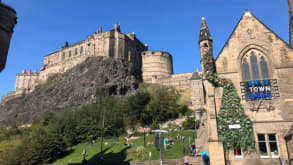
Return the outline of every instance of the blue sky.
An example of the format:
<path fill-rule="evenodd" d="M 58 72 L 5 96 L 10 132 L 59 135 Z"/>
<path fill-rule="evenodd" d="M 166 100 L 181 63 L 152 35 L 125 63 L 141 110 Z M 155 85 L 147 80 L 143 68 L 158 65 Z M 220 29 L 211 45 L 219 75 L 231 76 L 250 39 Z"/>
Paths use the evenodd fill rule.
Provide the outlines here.
<path fill-rule="evenodd" d="M 122 33 L 134 32 L 141 41 L 148 44 L 150 50 L 161 50 L 169 52 L 173 55 L 174 72 L 179 73 L 195 71 L 196 67 L 200 67 L 200 57 L 198 45 L 198 39 L 201 20 L 201 17 L 206 17 L 208 25 L 214 41 L 214 55 L 216 57 L 241 17 L 246 8 L 250 11 L 283 39 L 288 42 L 289 31 L 289 24 L 287 0 L 2 0 L 2 2 L 14 7 L 17 10 L 18 20 L 11 42 L 6 68 L 0 75 L 0 97 L 9 91 L 13 91 L 16 75 L 23 69 L 40 69 L 43 63 L 43 56 L 58 50 L 65 42 L 74 43 L 78 41 L 83 40 L 89 35 L 96 31 L 99 26 L 103 26 L 103 32 L 112 29 L 114 23 L 120 23 Z"/>

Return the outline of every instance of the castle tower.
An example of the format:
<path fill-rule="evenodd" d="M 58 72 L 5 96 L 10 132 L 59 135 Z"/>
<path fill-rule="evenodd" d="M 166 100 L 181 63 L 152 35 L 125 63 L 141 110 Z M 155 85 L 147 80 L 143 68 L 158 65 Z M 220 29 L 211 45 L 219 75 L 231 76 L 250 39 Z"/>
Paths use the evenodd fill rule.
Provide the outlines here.
<path fill-rule="evenodd" d="M 169 77 L 173 74 L 173 64 L 172 55 L 166 52 L 160 51 L 145 51 L 143 52 L 142 53 L 142 65 L 143 77 L 143 81 L 147 83 L 156 83 L 156 80 L 159 79 Z"/>
<path fill-rule="evenodd" d="M 213 41 L 209 31 L 209 29 L 207 25 L 206 20 L 204 17 L 202 17 L 201 24 L 199 39 L 199 43 L 201 55 L 201 59 L 204 59 L 203 58 L 203 53 L 202 53 L 204 49 L 209 49 L 212 53 L 213 45 Z M 203 76 L 205 72 L 202 60 L 201 60 L 201 64 L 202 70 Z M 203 78 L 204 79 L 205 79 L 204 75 Z"/>
<path fill-rule="evenodd" d="M 289 10 L 288 9 L 289 13 L 289 44 L 292 49 L 293 47 L 293 0 L 288 0 Z"/>

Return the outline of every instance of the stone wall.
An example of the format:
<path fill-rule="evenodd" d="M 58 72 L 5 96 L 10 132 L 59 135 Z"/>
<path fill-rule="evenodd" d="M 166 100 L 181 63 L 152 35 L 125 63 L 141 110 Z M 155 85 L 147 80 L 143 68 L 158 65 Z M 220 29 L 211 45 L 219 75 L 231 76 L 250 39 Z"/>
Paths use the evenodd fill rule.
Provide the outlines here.
<path fill-rule="evenodd" d="M 190 88 L 190 79 L 192 75 L 192 72 L 190 72 L 186 73 L 174 74 L 168 77 L 153 80 L 153 83 L 157 83 L 159 84 L 172 86 L 177 87 L 185 87 Z"/>
<path fill-rule="evenodd" d="M 160 165 L 160 160 L 150 160 L 152 161 L 137 162 L 130 162 L 130 165 Z M 183 160 L 181 159 L 173 159 L 171 160 L 165 160 L 164 159 L 163 164 L 170 165 L 181 165 L 183 164 Z"/>
<path fill-rule="evenodd" d="M 17 73 L 16 79 L 14 91 L 15 91 L 15 94 L 20 94 L 24 92 L 24 91 L 29 92 L 31 92 L 34 88 L 39 82 L 39 74 L 36 69 L 32 73 L 30 69 L 26 72 L 25 68 L 23 71 L 22 69 L 22 73 L 18 74 Z"/>

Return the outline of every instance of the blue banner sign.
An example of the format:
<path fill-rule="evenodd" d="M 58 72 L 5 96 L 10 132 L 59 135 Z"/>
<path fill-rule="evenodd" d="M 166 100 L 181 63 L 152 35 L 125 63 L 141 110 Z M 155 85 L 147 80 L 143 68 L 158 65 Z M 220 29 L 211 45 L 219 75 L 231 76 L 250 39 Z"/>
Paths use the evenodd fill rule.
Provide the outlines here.
<path fill-rule="evenodd" d="M 274 97 L 279 96 L 278 92 L 277 82 L 275 79 L 271 80 L 267 79 L 264 80 L 253 80 L 242 82 L 239 84 L 243 87 L 242 88 L 241 90 L 243 94 L 243 98 L 245 98 L 246 100 L 250 100 L 267 99 L 272 99 L 273 95 Z"/>

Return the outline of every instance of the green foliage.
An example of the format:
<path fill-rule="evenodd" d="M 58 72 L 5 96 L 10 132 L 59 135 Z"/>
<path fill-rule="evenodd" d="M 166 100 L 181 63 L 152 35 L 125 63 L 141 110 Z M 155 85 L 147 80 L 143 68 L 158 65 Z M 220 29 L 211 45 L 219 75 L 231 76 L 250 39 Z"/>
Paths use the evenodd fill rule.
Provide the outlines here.
<path fill-rule="evenodd" d="M 160 128 L 158 123 L 155 121 L 151 124 L 150 129 L 152 130 L 159 129 Z"/>
<path fill-rule="evenodd" d="M 141 84 L 137 92 L 133 95 L 132 95 L 127 98 L 127 107 L 125 110 L 125 118 L 127 118 L 126 125 L 131 128 L 134 128 L 139 125 L 142 126 L 151 126 L 152 129 L 156 129 L 159 128 L 159 124 L 167 121 L 171 119 L 174 119 L 184 115 L 190 111 L 187 105 L 181 105 L 178 103 L 180 96 L 179 92 L 174 88 L 165 86 L 149 84 Z"/>
<path fill-rule="evenodd" d="M 32 164 L 50 163 L 54 161 L 60 156 L 65 155 L 73 146 L 82 142 L 86 142 L 95 140 L 102 136 L 102 131 L 105 137 L 118 137 L 125 133 L 127 128 L 134 128 L 138 126 L 149 126 L 153 129 L 158 129 L 160 123 L 176 118 L 180 115 L 185 115 L 189 110 L 187 106 L 178 104 L 179 94 L 174 88 L 161 86 L 142 85 L 136 93 L 131 95 L 120 97 L 109 97 L 101 99 L 98 103 L 72 108 L 65 109 L 62 113 L 46 113 L 34 120 L 31 128 L 20 129 L 16 128 L 10 128 L 0 127 L 0 140 L 12 139 L 10 137 L 23 137 L 20 143 L 12 146 L 9 150 L 11 154 L 7 154 L 5 160 L 14 164 Z M 138 149 L 136 152 L 141 156 L 142 150 Z"/>
<path fill-rule="evenodd" d="M 145 147 L 143 146 L 139 146 L 136 148 L 134 148 L 130 150 L 131 155 L 132 155 L 134 160 L 144 160 L 148 157 L 148 153 Z"/>
<path fill-rule="evenodd" d="M 245 115 L 244 110 L 240 102 L 240 98 L 237 93 L 237 91 L 234 86 L 232 80 L 218 77 L 215 72 L 215 68 L 213 56 L 211 48 L 204 47 L 201 51 L 202 51 L 203 57 L 204 74 L 207 80 L 211 83 L 216 87 L 223 87 L 223 93 L 221 103 L 220 112 L 217 119 L 218 131 L 219 138 L 223 143 L 225 148 L 229 149 L 236 147 L 240 147 L 245 150 L 255 150 L 255 143 L 252 123 L 249 118 Z M 234 125 L 237 124 L 242 127 L 239 129 L 230 129 L 228 125 Z"/>
<path fill-rule="evenodd" d="M 195 129 L 195 123 L 194 118 L 187 117 L 187 119 L 182 123 L 182 127 L 186 130 L 191 129 Z"/>
<path fill-rule="evenodd" d="M 198 119 L 197 121 L 196 119 L 195 124 L 196 129 L 199 129 L 200 125 L 200 121 Z"/>
<path fill-rule="evenodd" d="M 134 155 L 136 153 L 136 149 L 144 145 L 144 138 L 135 139 L 131 140 L 131 144 L 129 147 L 124 145 L 124 136 L 120 136 L 118 141 L 116 137 L 107 137 L 103 140 L 108 142 L 108 144 L 104 146 L 105 150 L 104 155 L 104 164 L 122 164 L 129 161 L 136 160 L 140 161 L 147 160 L 160 160 L 160 153 L 155 149 L 154 141 L 156 133 L 146 136 L 146 145 L 145 150 L 146 148 L 147 153 L 152 152 L 152 155 L 149 159 L 148 155 L 146 158 L 140 158 Z M 87 154 L 88 164 L 96 164 L 98 161 L 98 156 L 100 152 L 99 148 L 101 144 L 99 140 L 94 144 L 89 144 L 83 143 L 76 145 L 72 147 L 72 152 L 65 157 L 52 163 L 55 164 L 68 164 L 69 160 L 73 164 L 82 162 L 82 158 L 81 154 L 83 149 L 86 148 Z M 172 159 L 182 159 L 183 155 L 183 142 L 180 140 L 176 140 L 176 136 L 179 134 L 186 137 L 186 141 L 190 136 L 191 139 L 194 135 L 194 131 L 184 131 L 180 132 L 173 132 L 165 134 L 164 133 L 164 137 L 171 138 L 175 140 L 174 145 L 168 146 L 165 152 L 165 160 Z M 185 143 L 185 148 L 189 148 L 189 145 L 187 141 Z"/>

